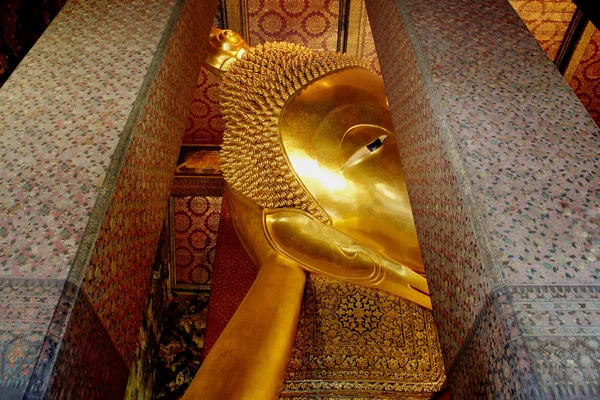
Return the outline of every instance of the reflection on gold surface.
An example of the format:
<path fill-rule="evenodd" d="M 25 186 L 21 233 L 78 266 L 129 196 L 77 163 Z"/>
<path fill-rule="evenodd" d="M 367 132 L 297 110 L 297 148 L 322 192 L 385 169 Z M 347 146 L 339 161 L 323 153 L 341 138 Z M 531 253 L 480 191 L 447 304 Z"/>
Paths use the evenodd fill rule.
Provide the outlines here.
<path fill-rule="evenodd" d="M 227 127 L 222 148 L 221 159 L 234 225 L 244 246 L 259 269 L 257 280 L 201 368 L 185 398 L 240 398 L 254 399 L 273 398 L 279 394 L 293 343 L 307 271 L 332 278 L 388 292 L 430 309 L 431 305 L 417 238 L 382 80 L 357 61 L 344 55 L 320 53 L 284 42 L 255 47 L 230 66 L 224 78 L 221 104 Z"/>
<path fill-rule="evenodd" d="M 424 273 L 419 246 L 392 125 L 382 79 L 362 67 L 352 67 L 330 74 L 305 88 L 288 102 L 282 114 L 279 129 L 284 148 L 292 167 L 309 192 L 329 217 L 333 228 L 350 236 L 394 261 L 418 273 Z M 407 293 L 399 294 L 396 283 L 390 287 L 383 283 L 384 290 L 406 297 Z M 308 169 L 304 166 L 312 163 L 317 164 L 317 168 Z M 427 292 L 426 284 L 422 278 L 421 291 Z M 408 298 L 424 306 L 429 305 L 409 296 Z"/>

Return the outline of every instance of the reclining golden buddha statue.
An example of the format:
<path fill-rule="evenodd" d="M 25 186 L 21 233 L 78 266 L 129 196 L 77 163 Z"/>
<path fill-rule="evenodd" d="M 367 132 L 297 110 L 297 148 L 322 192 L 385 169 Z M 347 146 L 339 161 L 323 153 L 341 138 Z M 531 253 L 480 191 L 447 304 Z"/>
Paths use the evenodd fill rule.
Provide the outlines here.
<path fill-rule="evenodd" d="M 211 67 L 222 72 L 221 107 L 226 126 L 221 154 L 221 161 L 233 223 L 242 243 L 259 270 L 257 278 L 246 297 L 212 349 L 183 399 L 271 399 L 279 396 L 295 335 L 307 272 L 386 291 L 430 309 L 431 304 L 415 228 L 384 88 L 383 81 L 358 59 L 341 54 L 319 52 L 288 43 L 269 43 L 251 48 L 235 33 L 213 29 L 211 36 L 212 51 L 206 61 Z"/>

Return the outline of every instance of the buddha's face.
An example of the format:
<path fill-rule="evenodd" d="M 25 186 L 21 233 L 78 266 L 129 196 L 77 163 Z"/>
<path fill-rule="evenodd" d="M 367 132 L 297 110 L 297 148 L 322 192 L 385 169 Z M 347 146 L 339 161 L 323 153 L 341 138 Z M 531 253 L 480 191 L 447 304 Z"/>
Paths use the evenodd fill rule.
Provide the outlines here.
<path fill-rule="evenodd" d="M 279 126 L 283 147 L 294 170 L 306 188 L 330 217 L 332 227 L 358 240 L 367 246 L 420 273 L 424 272 L 417 238 L 384 88 L 382 80 L 368 70 L 356 67 L 329 74 L 315 81 L 302 90 L 286 104 Z"/>

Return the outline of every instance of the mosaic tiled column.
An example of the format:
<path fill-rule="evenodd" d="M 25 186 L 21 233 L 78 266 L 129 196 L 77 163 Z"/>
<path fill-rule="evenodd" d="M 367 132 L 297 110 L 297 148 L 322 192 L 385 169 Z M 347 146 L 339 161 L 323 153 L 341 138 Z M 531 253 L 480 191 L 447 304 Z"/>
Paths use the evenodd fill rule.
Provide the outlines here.
<path fill-rule="evenodd" d="M 71 1 L 67 4 L 0 91 L 0 299 L 0 398 L 75 398 L 122 397 L 149 288 L 152 265 L 176 160 L 201 62 L 203 48 L 216 8 L 216 1 L 186 0 Z"/>
<path fill-rule="evenodd" d="M 453 398 L 600 398 L 600 260 L 600 134 L 594 123 L 506 0 L 381 0 L 366 1 L 387 90 L 430 287 L 433 293 L 434 315 L 438 327 Z"/>

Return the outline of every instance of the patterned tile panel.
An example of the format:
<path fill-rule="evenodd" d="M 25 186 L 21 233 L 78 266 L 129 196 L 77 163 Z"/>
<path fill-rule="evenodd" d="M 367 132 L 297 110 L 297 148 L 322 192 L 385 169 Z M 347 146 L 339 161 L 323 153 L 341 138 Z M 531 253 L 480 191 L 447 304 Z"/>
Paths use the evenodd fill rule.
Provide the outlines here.
<path fill-rule="evenodd" d="M 2 363 L 0 366 L 1 379 L 0 384 L 0 398 L 5 399 L 22 399 L 26 391 L 32 372 L 33 371 L 47 332 L 33 331 L 0 330 L 0 351 L 2 355 Z"/>
<path fill-rule="evenodd" d="M 90 244 L 90 240 L 81 240 L 93 206 L 98 199 L 107 195 L 107 189 L 100 190 L 120 135 L 126 123 L 174 2 L 119 1 L 73 2 L 67 4 L 0 90 L 0 180 L 2 184 L 2 196 L 0 200 L 0 274 L 4 277 L 14 277 L 44 281 L 49 278 L 64 282 L 78 249 Z M 57 313 L 50 326 L 51 332 L 58 331 L 58 341 L 49 337 L 43 347 L 50 352 L 43 354 L 35 369 L 42 368 L 45 374 L 51 369 L 43 366 L 54 361 L 56 345 L 62 336 L 71 305 Z M 11 328 L 2 339 L 2 345 L 13 342 L 11 337 L 20 335 L 18 328 L 31 326 L 32 310 L 24 309 L 10 321 Z M 19 383 L 26 385 L 33 373 L 41 383 L 47 380 L 27 364 L 22 362 Z M 12 294 L 5 298 L 4 306 L 12 310 L 22 309 L 24 305 L 20 296 Z M 46 329 L 51 320 L 50 306 L 41 305 L 34 313 L 46 319 Z M 47 292 L 55 307 L 59 299 L 60 287 Z M 38 344 L 38 354 L 43 340 L 37 338 L 27 345 Z M 34 355 L 34 348 L 25 347 L 25 353 Z M 35 324 L 44 325 L 41 319 Z"/>
<path fill-rule="evenodd" d="M 544 384 L 542 388 L 548 397 L 561 398 L 577 397 L 586 398 L 600 398 L 600 355 L 600 285 L 521 285 L 510 287 L 512 301 L 518 321 L 524 337 L 532 364 Z"/>
<path fill-rule="evenodd" d="M 171 37 L 171 46 L 160 46 L 163 64 L 150 64 L 173 9 L 174 1 L 149 3 L 143 1 L 78 3 L 70 2 L 0 92 L 2 114 L 0 134 L 3 190 L 0 233 L 2 244 L 1 263 L 4 275 L 65 278 L 74 256 L 74 265 L 51 322 L 49 334 L 44 343 L 27 392 L 32 396 L 44 396 L 57 356 L 64 370 L 91 363 L 98 371 L 110 367 L 110 360 L 126 357 L 123 366 L 125 373 L 132 353 L 147 290 L 152 261 L 146 262 L 145 253 L 155 248 L 153 223 L 160 225 L 160 190 L 151 191 L 161 186 L 165 204 L 177 154 L 187 115 L 185 105 L 191 101 L 192 90 L 199 68 L 197 36 L 203 28 L 207 32 L 212 18 L 207 7 L 197 7 L 190 1 L 188 9 L 183 11 Z M 95 236 L 120 169 L 124 178 L 119 180 L 85 284 L 87 300 L 78 299 L 76 305 L 88 300 L 98 314 L 85 318 L 97 324 L 82 324 L 89 331 L 74 336 L 91 340 L 71 347 L 62 337 L 78 327 L 67 323 L 76 316 L 72 311 L 78 290 Z M 85 348 L 94 340 L 94 334 L 100 335 L 106 344 L 116 337 L 120 347 L 116 357 L 108 350 L 88 359 Z M 24 369 L 19 372 L 26 385 L 32 371 L 23 360 L 17 359 Z M 141 85 L 148 69 L 155 85 Z M 161 143 L 159 139 L 170 136 L 175 143 Z M 124 264 L 131 273 L 125 276 L 120 268 Z M 14 342 L 11 335 L 4 335 L 8 344 Z M 166 116 L 181 123 L 167 123 Z M 28 313 L 18 316 L 27 323 Z M 18 296 L 12 296 L 9 301 L 18 303 Z M 87 233 L 82 240 L 83 227 L 87 225 Z M 128 150 L 123 167 L 119 164 Z M 178 93 L 179 98 L 165 94 Z"/>
<path fill-rule="evenodd" d="M 340 5 L 339 0 L 305 0 L 291 1 L 269 0 L 247 0 L 249 35 L 249 44 L 253 46 L 261 43 L 277 41 L 285 41 L 302 45 L 313 49 L 320 50 L 336 51 L 337 45 L 339 9 Z"/>
<path fill-rule="evenodd" d="M 36 363 L 53 314 L 64 284 L 64 280 L 41 280 L 10 278 L 1 278 L 0 283 L 0 398 L 20 398 L 24 393 Z"/>
<path fill-rule="evenodd" d="M 79 287 L 68 281 L 65 283 L 49 327 L 39 353 L 36 365 L 32 372 L 27 389 L 27 395 L 34 397 L 39 397 L 44 395 L 50 384 L 54 367 L 62 341 L 69 326 L 68 323 L 72 317 L 76 299 L 79 292 Z"/>
<path fill-rule="evenodd" d="M 420 16 L 416 25 L 424 52 L 432 68 L 432 76 L 454 132 L 458 155 L 464 169 L 457 171 L 465 177 L 461 184 L 471 188 L 486 220 L 486 231 L 491 241 L 490 246 L 507 283 L 590 283 L 598 280 L 600 269 L 595 253 L 600 234 L 597 205 L 600 192 L 600 169 L 598 129 L 549 60 L 542 53 L 527 30 L 522 27 L 513 11 L 499 1 L 482 10 L 473 10 L 461 4 L 446 4 L 447 13 L 443 18 L 435 16 L 421 5 L 409 3 L 411 11 Z M 455 37 L 442 50 L 436 40 L 448 36 L 447 31 L 458 23 L 469 35 L 469 47 Z M 464 55 L 460 59 L 453 55 L 460 52 Z"/>
<path fill-rule="evenodd" d="M 298 330 L 281 397 L 292 397 L 304 394 L 339 395 L 350 392 L 355 396 L 399 396 L 403 394 L 431 394 L 440 390 L 445 379 L 443 362 L 432 314 L 409 301 L 378 291 L 310 275 L 307 281 Z"/>
<path fill-rule="evenodd" d="M 0 177 L 3 193 L 0 204 L 1 275 L 16 276 L 65 278 L 76 251 L 89 215 L 97 196 L 113 152 L 125 125 L 138 91 L 160 38 L 160 33 L 168 18 L 172 0 L 149 3 L 143 1 L 121 2 L 69 2 L 46 31 L 0 91 Z M 137 16 L 134 22 L 127 18 L 133 14 Z"/>
<path fill-rule="evenodd" d="M 549 58 L 554 59 L 560 46 L 576 7 L 571 0 L 509 0 L 510 4 L 515 10 L 544 50 L 547 54 Z"/>
<path fill-rule="evenodd" d="M 82 286 L 128 367 L 134 354 L 138 331 L 148 295 L 153 259 L 165 213 L 174 170 L 201 61 L 197 56 L 204 45 L 199 38 L 207 37 L 216 4 L 200 6 L 199 1 L 186 2 L 178 15 L 174 13 L 173 30 L 157 68 L 146 98 L 132 127 L 130 144 L 117 179 L 113 196 L 108 206 Z"/>
<path fill-rule="evenodd" d="M 501 288 L 493 293 L 483 313 L 479 315 L 471 335 L 473 339 L 465 348 L 452 372 L 456 375 L 450 381 L 453 393 L 472 393 L 477 397 L 492 393 L 495 398 L 506 396 L 523 399 L 535 399 L 600 398 L 600 391 L 597 383 L 600 379 L 600 292 L 598 286 L 521 285 Z M 516 380 L 505 379 L 516 370 L 521 371 Z M 476 392 L 468 392 L 469 388 L 476 388 Z M 543 383 L 537 387 L 536 380 Z"/>
<path fill-rule="evenodd" d="M 42 280 L 25 279 L 13 278 L 0 278 L 0 329 L 7 330 L 40 331 L 47 331 L 49 322 L 54 313 L 58 299 L 61 293 L 65 281 L 52 279 Z"/>
<path fill-rule="evenodd" d="M 184 197 L 174 197 L 175 264 L 174 285 L 186 284 L 191 285 L 204 285 L 208 290 L 212 281 L 212 274 L 215 258 L 215 254 L 219 224 L 222 198 L 218 197 L 196 197 L 188 196 Z"/>
<path fill-rule="evenodd" d="M 532 368 L 530 358 L 523 338 L 520 333 L 518 322 L 510 298 L 510 292 L 503 287 L 490 294 L 469 335 L 462 350 L 448 374 L 448 381 L 453 398 L 464 399 L 477 399 L 482 398 L 531 400 L 544 398 L 537 384 L 536 375 Z"/>
<path fill-rule="evenodd" d="M 129 370 L 95 312 L 86 295 L 80 292 L 74 307 L 72 315 L 64 338 L 61 343 L 56 362 L 53 367 L 49 388 L 45 391 L 38 391 L 36 386 L 30 385 L 27 395 L 27 399 L 63 399 L 67 398 L 92 399 L 100 399 L 107 398 L 107 393 L 112 398 L 123 398 L 126 386 Z"/>

